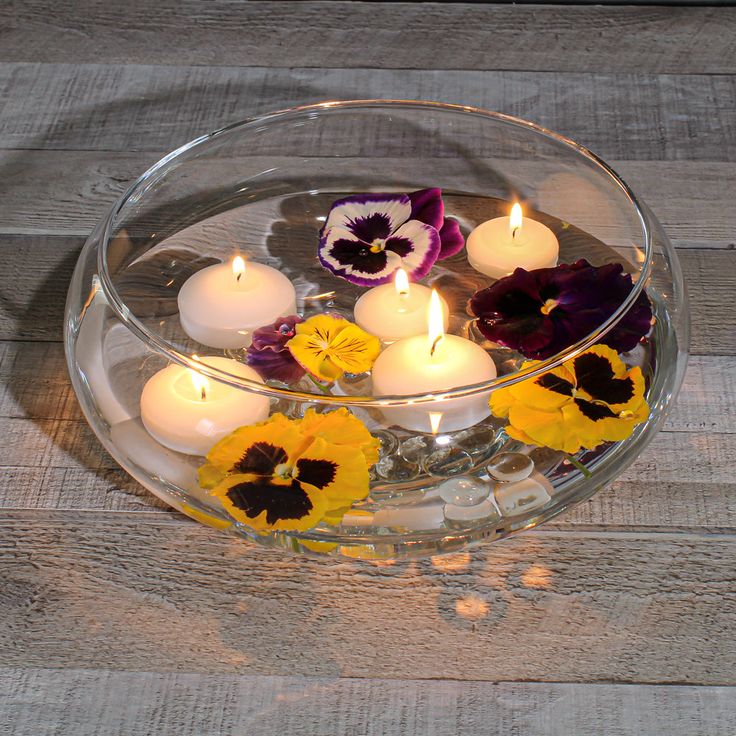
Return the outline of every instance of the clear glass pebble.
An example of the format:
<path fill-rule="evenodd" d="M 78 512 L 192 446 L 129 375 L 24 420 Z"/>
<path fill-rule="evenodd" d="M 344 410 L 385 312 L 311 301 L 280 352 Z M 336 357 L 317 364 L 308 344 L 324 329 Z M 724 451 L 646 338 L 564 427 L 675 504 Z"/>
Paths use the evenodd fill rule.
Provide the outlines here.
<path fill-rule="evenodd" d="M 487 470 L 490 476 L 496 480 L 502 482 L 514 482 L 523 480 L 531 475 L 535 467 L 533 460 L 527 455 L 520 453 L 501 453 L 493 458 L 487 465 Z"/>
<path fill-rule="evenodd" d="M 489 484 L 481 482 L 472 478 L 463 477 L 449 479 L 441 484 L 439 488 L 439 497 L 449 505 L 468 507 L 477 505 L 483 501 L 488 497 L 490 490 Z"/>
<path fill-rule="evenodd" d="M 470 454 L 458 447 L 447 446 L 441 447 L 428 455 L 421 463 L 423 469 L 429 474 L 436 477 L 447 477 L 464 474 L 472 470 L 474 465 L 473 460 Z"/>
<path fill-rule="evenodd" d="M 551 500 L 548 490 L 538 481 L 533 478 L 527 478 L 513 483 L 498 483 L 495 489 L 494 496 L 499 508 L 504 515 L 515 516 L 536 508 L 543 506 Z"/>
<path fill-rule="evenodd" d="M 473 506 L 461 506 L 453 504 L 445 504 L 443 511 L 446 525 L 450 527 L 459 528 L 463 528 L 481 522 L 486 522 L 496 519 L 500 520 L 500 516 L 496 507 L 490 500 L 486 499 Z"/>
<path fill-rule="evenodd" d="M 408 461 L 396 454 L 383 456 L 374 467 L 376 474 L 382 479 L 398 482 L 411 480 L 419 476 L 420 472 L 419 465 Z"/>

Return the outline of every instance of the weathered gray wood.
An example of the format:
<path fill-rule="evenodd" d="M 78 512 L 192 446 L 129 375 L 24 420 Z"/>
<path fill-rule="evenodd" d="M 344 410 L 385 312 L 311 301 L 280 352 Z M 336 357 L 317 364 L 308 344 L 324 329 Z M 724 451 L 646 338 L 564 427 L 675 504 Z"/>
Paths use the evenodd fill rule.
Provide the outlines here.
<path fill-rule="evenodd" d="M 733 434 L 662 432 L 632 467 L 622 473 L 610 489 L 552 523 L 564 528 L 609 526 L 624 530 L 646 527 L 721 530 L 736 530 L 736 485 L 732 472 L 736 447 Z M 44 508 L 68 510 L 133 510 L 162 509 L 162 504 L 126 476 L 98 443 L 92 432 L 83 420 L 52 420 L 0 419 L 0 453 L 2 473 L 0 480 L 0 508 Z"/>
<path fill-rule="evenodd" d="M 249 736 L 272 736 L 276 734 L 394 736 L 473 736 L 508 732 L 510 722 L 528 736 L 562 736 L 577 735 L 634 736 L 657 733 L 672 736 L 732 736 L 736 728 L 736 693 L 729 687 L 596 685 L 549 683 L 507 683 L 264 676 L 7 668 L 0 671 L 0 727 L 17 736 L 157 736 L 164 733 L 179 736 L 226 736 L 248 732 Z"/>
<path fill-rule="evenodd" d="M 6 268 L 0 271 L 0 340 L 60 340 L 62 332 L 62 318 L 68 285 L 83 239 L 52 236 L 0 235 L 0 252 L 12 253 L 13 257 Z M 736 284 L 736 249 L 704 250 L 692 248 L 680 250 L 679 256 L 688 286 L 693 323 L 697 328 L 693 330 L 691 349 L 694 354 L 721 355 L 736 355 L 736 312 L 722 307 L 732 299 Z"/>
<path fill-rule="evenodd" d="M 359 97 L 417 98 L 461 103 L 494 109 L 524 117 L 572 137 L 607 159 L 736 161 L 736 149 L 731 132 L 736 125 L 736 110 L 730 103 L 736 95 L 736 77 L 725 75 L 677 75 L 397 70 L 355 69 L 280 69 L 217 67 L 175 67 L 0 63 L 0 94 L 7 100 L 0 124 L 0 147 L 156 151 L 173 148 L 196 136 L 248 116 L 299 103 Z M 331 154 L 337 144 L 344 156 L 377 146 L 375 141 L 347 134 L 342 141 L 328 140 Z M 315 156 L 326 150 L 326 145 L 315 139 L 312 146 Z M 479 138 L 477 154 L 484 153 L 484 142 Z M 262 153 L 279 154 L 277 146 Z"/>
<path fill-rule="evenodd" d="M 0 343 L 0 491 L 0 506 L 8 508 L 143 510 L 165 506 L 134 482 L 107 456 L 84 421 L 67 377 L 62 347 L 59 343 L 13 343 Z M 641 459 L 605 492 L 554 522 L 563 527 L 614 525 L 618 528 L 671 527 L 721 529 L 736 528 L 736 508 L 732 500 L 736 491 L 729 469 L 736 459 L 733 435 L 736 431 L 733 360 L 729 357 L 696 357 L 692 359 L 680 397 L 664 431 Z"/>
<path fill-rule="evenodd" d="M 167 151 L 135 153 L 120 152 L 23 150 L 19 151 L 0 151 L 0 168 L 5 184 L 0 202 L 0 234 L 87 235 L 124 189 Z M 652 209 L 677 247 L 727 248 L 736 246 L 736 210 L 724 206 L 721 200 L 723 192 L 736 189 L 736 168 L 730 163 L 681 161 L 610 161 L 612 165 Z M 248 165 L 250 170 L 289 164 L 280 157 L 251 157 Z M 410 172 L 416 169 L 416 162 L 399 159 L 374 162 L 374 167 L 397 171 L 400 166 Z M 447 178 L 449 169 L 461 182 L 463 162 L 442 162 L 438 167 Z M 329 162 L 315 162 L 315 166 L 329 166 Z M 589 209 L 594 203 L 585 202 Z"/>
<path fill-rule="evenodd" d="M 58 343 L 18 342 L 0 342 L 0 418 L 25 418 L 37 421 L 81 420 L 82 414 L 69 382 L 62 344 Z M 723 398 L 736 396 L 736 373 L 733 369 L 734 358 L 726 356 L 692 356 L 681 393 L 665 426 L 670 432 L 697 432 L 736 433 L 736 406 Z M 712 409 L 718 405 L 718 412 Z"/>
<path fill-rule="evenodd" d="M 284 556 L 280 551 L 258 550 L 198 525 L 145 514 L 108 514 L 17 511 L 1 514 L 0 560 L 5 576 L 0 604 L 0 658 L 7 666 L 92 667 L 288 675 L 555 681 L 734 684 L 736 649 L 731 633 L 736 622 L 732 580 L 736 554 L 736 537 L 723 535 L 567 533 L 552 530 L 530 534 L 466 554 L 389 566 Z"/>
<path fill-rule="evenodd" d="M 736 17 L 731 10 L 630 7 L 511 7 L 507 5 L 415 3 L 259 2 L 233 3 L 222 0 L 201 4 L 195 0 L 158 2 L 154 5 L 138 0 L 117 6 L 100 0 L 49 4 L 40 0 L 27 1 L 7 7 L 0 17 L 4 30 L 0 58 L 5 61 L 86 62 L 184 64 L 289 67 L 358 66 L 384 68 L 575 70 L 685 72 L 732 72 L 736 70 Z M 356 29 L 362 29 L 370 43 L 357 42 Z"/>

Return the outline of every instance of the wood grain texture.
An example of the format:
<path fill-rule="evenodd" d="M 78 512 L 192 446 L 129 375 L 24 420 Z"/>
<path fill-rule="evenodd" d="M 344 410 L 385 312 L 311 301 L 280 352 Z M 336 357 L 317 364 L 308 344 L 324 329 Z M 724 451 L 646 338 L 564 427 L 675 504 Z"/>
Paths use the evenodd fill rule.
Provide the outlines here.
<path fill-rule="evenodd" d="M 105 212 L 133 181 L 166 152 L 121 152 L 15 150 L 0 152 L 0 234 L 67 235 L 86 237 Z M 723 192 L 736 189 L 736 168 L 730 163 L 687 161 L 614 161 L 609 162 L 652 209 L 677 248 L 736 248 L 736 210 L 721 203 Z M 264 170 L 274 165 L 288 166 L 288 161 L 277 158 L 251 157 L 248 166 L 252 171 L 262 164 Z M 376 163 L 396 171 L 400 166 L 410 171 L 415 162 L 399 159 Z M 445 173 L 452 164 L 442 162 Z M 458 165 L 458 177 L 462 177 L 462 166 Z"/>
<path fill-rule="evenodd" d="M 62 346 L 57 343 L 0 342 L 0 506 L 6 508 L 142 510 L 163 509 L 164 505 L 121 471 L 99 444 L 84 420 L 67 378 Z M 613 526 L 620 529 L 657 527 L 719 530 L 736 529 L 736 506 L 733 501 L 736 488 L 729 469 L 736 458 L 736 408 L 732 357 L 693 357 L 680 398 L 664 431 L 638 462 L 604 492 L 553 523 L 563 528 Z"/>
<path fill-rule="evenodd" d="M 543 72 L 500 72 L 358 69 L 270 69 L 266 68 L 127 66 L 19 63 L 0 63 L 0 96 L 6 100 L 0 123 L 0 147 L 140 151 L 170 150 L 197 136 L 243 118 L 296 104 L 334 99 L 377 98 L 424 99 L 474 105 L 523 117 L 571 137 L 607 159 L 735 161 L 736 151 L 731 133 L 736 125 L 736 109 L 730 104 L 736 95 L 736 77 L 729 75 L 674 75 Z M 375 148 L 375 141 L 347 137 L 342 144 L 344 156 L 361 147 Z M 319 155 L 324 146 L 315 139 L 312 153 Z M 479 138 L 477 155 L 484 154 Z"/>
<path fill-rule="evenodd" d="M 276 734 L 390 736 L 469 736 L 510 732 L 511 727 L 528 736 L 565 736 L 574 735 L 637 736 L 654 732 L 671 736 L 732 736 L 736 728 L 736 693 L 726 687 L 594 685 L 550 683 L 503 683 L 339 678 L 251 676 L 83 670 L 19 669 L 0 669 L 0 729 L 19 736 L 156 736 L 167 733 L 179 736 L 226 736 L 246 733 L 250 736 L 272 736 Z"/>
<path fill-rule="evenodd" d="M 551 530 L 532 533 L 470 553 L 386 566 L 288 556 L 251 546 L 171 516 L 130 514 L 87 513 L 72 517 L 64 512 L 3 512 L 0 516 L 0 561 L 5 575 L 0 603 L 0 660 L 9 666 L 80 667 L 251 674 L 448 679 L 733 684 L 736 648 L 730 633 L 736 623 L 732 578 L 736 555 L 736 537 L 723 535 L 568 533 Z"/>
<path fill-rule="evenodd" d="M 39 0 L 7 4 L 0 16 L 3 27 L 0 61 L 66 62 L 70 57 L 80 62 L 178 64 L 290 67 L 368 67 L 383 68 L 570 71 L 582 69 L 618 72 L 732 72 L 736 70 L 736 14 L 731 10 L 637 7 L 535 7 L 455 3 L 279 2 L 234 3 L 221 0 L 206 2 L 165 0 L 154 5 L 138 0 L 117 6 L 101 0 L 49 3 Z M 353 29 L 364 29 L 371 42 L 357 43 Z"/>
<path fill-rule="evenodd" d="M 18 235 L 0 235 L 0 253 L 13 253 L 6 269 L 0 270 L 0 340 L 27 340 L 56 341 L 61 339 L 66 292 L 82 243 L 80 237 Z M 732 310 L 724 310 L 722 305 L 732 300 L 736 285 L 736 250 L 680 249 L 679 256 L 689 292 L 692 321 L 696 326 L 691 335 L 691 353 L 705 355 L 736 355 L 736 313 Z"/>

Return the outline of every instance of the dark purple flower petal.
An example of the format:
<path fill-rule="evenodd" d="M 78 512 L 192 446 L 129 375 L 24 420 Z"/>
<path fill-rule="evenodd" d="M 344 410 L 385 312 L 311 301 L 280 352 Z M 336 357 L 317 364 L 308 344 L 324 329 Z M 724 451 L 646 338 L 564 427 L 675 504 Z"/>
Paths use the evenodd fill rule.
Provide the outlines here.
<path fill-rule="evenodd" d="M 441 246 L 438 260 L 450 257 L 458 253 L 465 246 L 465 241 L 460 230 L 459 224 L 454 220 L 444 217 L 444 203 L 442 199 L 442 191 L 438 188 L 429 188 L 409 193 L 412 207 L 411 214 L 411 219 L 420 221 L 433 227 L 439 231 Z"/>
<path fill-rule="evenodd" d="M 624 273 L 622 264 L 610 264 L 595 268 L 582 259 L 572 264 L 530 271 L 519 268 L 511 275 L 476 293 L 470 301 L 470 310 L 476 315 L 478 327 L 486 337 L 534 359 L 546 359 L 584 338 L 605 322 L 621 305 L 633 288 L 631 275 Z M 648 297 L 643 292 L 633 306 L 621 319 L 618 325 L 600 341 L 619 351 L 631 350 L 649 330 L 652 314 Z"/>
<path fill-rule="evenodd" d="M 296 382 L 304 375 L 305 371 L 286 347 L 286 343 L 295 335 L 295 325 L 303 321 L 297 314 L 279 319 L 271 325 L 256 329 L 253 334 L 252 342 L 247 351 L 246 363 L 255 369 L 264 380 L 273 379 L 288 383 Z"/>
<path fill-rule="evenodd" d="M 433 227 L 439 231 L 443 225 L 444 215 L 444 206 L 441 189 L 437 188 L 428 188 L 408 194 L 411 204 L 411 208 L 410 219 L 417 220 Z"/>
<path fill-rule="evenodd" d="M 441 244 L 440 252 L 438 256 L 438 260 L 442 260 L 450 257 L 460 252 L 465 247 L 465 240 L 460 230 L 459 224 L 454 220 L 445 217 L 442 227 L 439 232 Z"/>

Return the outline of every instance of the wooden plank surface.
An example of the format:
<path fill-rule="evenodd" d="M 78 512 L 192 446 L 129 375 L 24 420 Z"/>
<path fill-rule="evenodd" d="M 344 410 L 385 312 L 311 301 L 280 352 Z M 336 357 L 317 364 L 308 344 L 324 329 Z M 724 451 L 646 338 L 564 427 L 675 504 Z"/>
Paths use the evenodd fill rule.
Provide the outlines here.
<path fill-rule="evenodd" d="M 163 732 L 184 736 L 226 736 L 246 733 L 250 736 L 299 733 L 309 736 L 339 733 L 372 736 L 400 733 L 404 736 L 473 736 L 480 734 L 523 733 L 527 736 L 559 736 L 582 735 L 633 736 L 655 732 L 669 736 L 731 736 L 736 730 L 736 718 L 731 706 L 734 690 L 722 687 L 594 685 L 551 683 L 503 683 L 339 678 L 214 675 L 91 670 L 0 669 L 0 729 L 9 728 L 15 736 L 99 736 L 102 732 L 123 736 L 157 736 Z"/>
<path fill-rule="evenodd" d="M 733 311 L 736 216 L 729 198 L 735 182 L 736 10 L 711 8 L 500 6 L 478 4 L 193 2 L 29 2 L 0 7 L 0 406 L 0 666 L 0 731 L 21 734 L 272 732 L 337 733 L 732 734 L 736 723 L 734 667 L 736 496 L 731 468 L 736 457 L 735 325 Z M 469 553 L 391 565 L 288 557 L 221 536 L 170 511 L 123 473 L 97 444 L 68 387 L 60 342 L 61 312 L 69 276 L 83 239 L 111 201 L 158 156 L 193 137 L 242 117 L 298 103 L 353 96 L 410 97 L 471 103 L 527 117 L 577 139 L 610 161 L 652 207 L 678 248 L 692 296 L 694 357 L 677 407 L 650 449 L 608 489 L 537 532 Z"/>
<path fill-rule="evenodd" d="M 3 27 L 0 60 L 60 62 L 73 58 L 80 62 L 178 64 L 290 67 L 359 67 L 433 69 L 485 69 L 637 72 L 644 68 L 654 72 L 736 72 L 736 14 L 732 9 L 641 7 L 520 6 L 453 3 L 451 10 L 444 3 L 297 2 L 249 2 L 165 0 L 153 4 L 140 0 L 118 5 L 100 0 L 49 3 L 42 0 L 25 0 L 21 3 L 6 5 L 0 16 Z"/>
<path fill-rule="evenodd" d="M 135 151 L 167 151 L 197 136 L 246 117 L 295 104 L 338 99 L 373 98 L 425 99 L 479 106 L 523 117 L 569 136 L 610 160 L 654 160 L 735 161 L 732 131 L 736 126 L 736 77 L 729 75 L 612 74 L 583 72 L 492 72 L 377 69 L 296 69 L 130 65 L 6 63 L 0 65 L 0 97 L 6 100 L 0 123 L 0 147 Z M 348 138 L 344 143 L 345 155 L 366 142 Z M 315 141 L 314 154 L 320 155 L 320 143 Z"/>
<path fill-rule="evenodd" d="M 86 237 L 109 206 L 140 174 L 167 152 L 120 152 L 33 150 L 0 150 L 0 164 L 2 196 L 0 200 L 0 234 L 66 235 Z M 678 248 L 736 249 L 736 211 L 730 207 L 724 207 L 721 200 L 724 191 L 736 190 L 736 168 L 732 163 L 713 161 L 643 161 L 611 160 L 610 164 L 650 206 L 664 226 L 669 237 Z M 397 167 L 401 161 L 386 161 L 386 166 Z M 268 168 L 268 160 L 262 159 L 264 168 Z M 402 165 L 408 168 L 413 164 L 404 161 Z M 681 217 L 684 210 L 689 217 Z"/>
<path fill-rule="evenodd" d="M 0 273 L 0 340 L 27 340 L 56 341 L 62 337 L 62 318 L 68 284 L 82 244 L 80 237 L 20 235 L 0 235 L 0 253 L 13 253 L 13 258 Z M 691 349 L 694 354 L 715 355 L 733 355 L 736 351 L 736 311 L 723 309 L 722 305 L 732 298 L 736 287 L 736 250 L 726 248 L 717 250 L 693 248 L 680 250 L 679 257 L 688 284 L 692 319 L 698 327 L 692 334 Z"/>
<path fill-rule="evenodd" d="M 593 682 L 598 681 L 729 685 L 736 662 L 736 649 L 728 644 L 736 619 L 732 581 L 736 552 L 735 535 L 540 531 L 462 555 L 379 566 L 357 561 L 315 559 L 256 549 L 207 528 L 162 515 L 9 511 L 0 513 L 0 561 L 5 575 L 0 605 L 0 638 L 5 666 L 68 667 L 322 676 Z"/>

